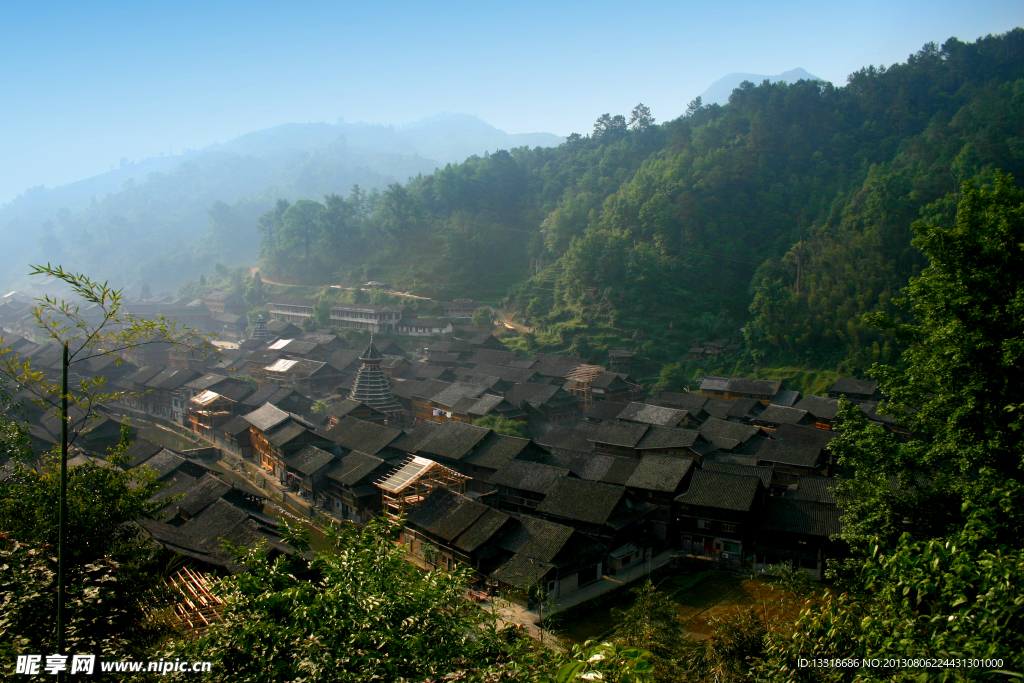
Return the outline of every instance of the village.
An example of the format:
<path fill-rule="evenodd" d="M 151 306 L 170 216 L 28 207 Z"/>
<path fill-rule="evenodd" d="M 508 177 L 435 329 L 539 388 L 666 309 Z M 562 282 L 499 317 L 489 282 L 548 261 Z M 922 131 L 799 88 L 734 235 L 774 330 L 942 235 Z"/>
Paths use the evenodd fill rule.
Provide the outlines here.
<path fill-rule="evenodd" d="M 88 372 L 126 394 L 92 414 L 75 416 L 74 463 L 100 458 L 119 441 L 123 416 L 152 439 L 136 435 L 128 467 L 150 467 L 167 486 L 158 494 L 164 518 L 144 523 L 154 542 L 182 556 L 196 571 L 226 574 L 240 571 L 221 542 L 251 546 L 264 541 L 272 554 L 293 552 L 277 530 L 280 513 L 304 520 L 314 527 L 364 523 L 381 514 L 403 522 L 400 541 L 409 560 L 425 568 L 472 567 L 474 597 L 509 596 L 529 622 L 541 596 L 554 608 L 576 605 L 681 558 L 707 569 L 754 573 L 784 563 L 821 581 L 828 559 L 842 557 L 840 514 L 833 491 L 838 464 L 829 449 L 841 397 L 860 407 L 870 420 L 900 435 L 901 427 L 875 411 L 880 397 L 874 382 L 841 378 L 825 396 L 802 395 L 777 381 L 708 376 L 696 392 L 653 395 L 630 374 L 630 351 L 611 351 L 609 367 L 589 364 L 588 359 L 539 353 L 528 357 L 511 351 L 490 331 L 455 325 L 477 306 L 470 299 L 446 302 L 444 318 L 420 318 L 404 306 L 333 304 L 331 328 L 359 328 L 372 336 L 354 349 L 330 330 L 303 331 L 317 302 L 279 297 L 269 301 L 270 320 L 258 316 L 249 331 L 240 296 L 214 291 L 202 299 L 187 302 L 166 297 L 128 302 L 131 314 L 162 317 L 217 336 L 219 353 L 205 355 L 157 343 L 127 351 L 120 364 L 105 356 L 90 364 Z M 46 373 L 60 373 L 59 348 L 10 332 L 27 330 L 30 306 L 9 296 L 0 307 L 5 343 Z M 23 422 L 37 455 L 60 443 L 60 422 L 22 394 Z M 413 349 L 395 342 L 413 336 Z"/>

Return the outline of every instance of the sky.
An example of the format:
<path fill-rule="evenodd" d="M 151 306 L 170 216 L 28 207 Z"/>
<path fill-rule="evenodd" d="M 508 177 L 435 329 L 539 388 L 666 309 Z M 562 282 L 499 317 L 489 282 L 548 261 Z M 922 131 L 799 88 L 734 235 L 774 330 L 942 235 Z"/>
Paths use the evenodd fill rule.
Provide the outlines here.
<path fill-rule="evenodd" d="M 506 132 L 588 133 L 600 113 L 627 114 L 638 101 L 647 104 L 658 121 L 675 118 L 714 81 L 732 72 L 775 74 L 799 67 L 838 85 L 861 66 L 900 63 L 930 40 L 940 44 L 953 35 L 965 41 L 1024 25 L 1024 2 L 1014 0 L 791 2 L 602 2 L 406 2 L 233 2 L 115 3 L 99 0 L 88 3 L 7 3 L 0 27 L 0 205 L 33 186 L 53 187 L 107 171 L 123 157 L 134 160 L 205 146 L 286 122 L 337 121 L 404 124 L 444 111 L 474 114 Z"/>

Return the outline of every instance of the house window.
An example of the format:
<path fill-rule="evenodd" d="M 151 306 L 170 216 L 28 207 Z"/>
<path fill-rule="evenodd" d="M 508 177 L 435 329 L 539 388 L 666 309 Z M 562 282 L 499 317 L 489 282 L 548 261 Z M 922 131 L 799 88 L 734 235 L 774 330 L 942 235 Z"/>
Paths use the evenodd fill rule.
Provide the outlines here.
<path fill-rule="evenodd" d="M 711 520 L 707 520 L 697 519 L 697 529 L 710 529 L 712 525 Z"/>
<path fill-rule="evenodd" d="M 737 526 L 734 524 L 722 523 L 722 533 L 735 533 Z"/>

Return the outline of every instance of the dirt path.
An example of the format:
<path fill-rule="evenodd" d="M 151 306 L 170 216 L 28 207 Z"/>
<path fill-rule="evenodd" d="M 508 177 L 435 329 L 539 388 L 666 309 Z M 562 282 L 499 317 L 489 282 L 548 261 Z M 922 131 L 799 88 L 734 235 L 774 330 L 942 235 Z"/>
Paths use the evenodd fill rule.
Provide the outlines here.
<path fill-rule="evenodd" d="M 495 314 L 496 320 L 507 328 L 523 333 L 532 332 L 531 328 L 513 321 L 511 315 L 502 310 L 498 310 L 491 307 L 492 312 Z"/>
<path fill-rule="evenodd" d="M 305 285 L 297 285 L 284 283 L 271 280 L 261 274 L 261 280 L 266 284 L 285 287 L 299 287 Z M 432 300 L 431 298 L 412 294 L 407 292 L 393 291 L 389 293 L 405 297 L 429 301 Z M 355 288 L 349 287 L 345 287 L 338 285 L 309 285 L 315 287 L 328 286 L 334 289 L 351 290 Z M 258 271 L 257 266 L 250 269 L 250 275 L 255 275 Z"/>

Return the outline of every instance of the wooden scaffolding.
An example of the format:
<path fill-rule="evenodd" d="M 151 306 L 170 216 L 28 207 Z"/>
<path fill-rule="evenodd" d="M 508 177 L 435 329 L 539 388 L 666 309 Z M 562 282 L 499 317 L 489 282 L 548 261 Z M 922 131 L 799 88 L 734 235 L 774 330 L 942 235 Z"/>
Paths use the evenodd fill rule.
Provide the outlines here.
<path fill-rule="evenodd" d="M 469 478 L 436 462 L 417 456 L 411 456 L 396 471 L 375 483 L 382 492 L 382 501 L 385 512 L 393 519 L 403 516 L 408 508 L 413 507 L 428 496 L 436 488 L 444 488 L 460 494 L 465 494 L 466 482 Z"/>
<path fill-rule="evenodd" d="M 220 612 L 225 602 L 211 592 L 209 577 L 185 567 L 166 582 L 175 594 L 176 599 L 171 618 L 185 629 L 199 635 L 214 623 L 223 621 Z"/>
<path fill-rule="evenodd" d="M 589 410 L 593 402 L 591 387 L 591 383 L 600 373 L 605 372 L 604 366 L 588 365 L 580 365 L 573 369 L 566 377 L 567 382 L 566 388 L 580 400 L 584 411 Z"/>

